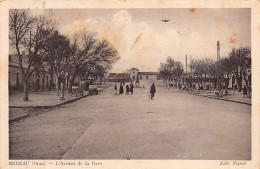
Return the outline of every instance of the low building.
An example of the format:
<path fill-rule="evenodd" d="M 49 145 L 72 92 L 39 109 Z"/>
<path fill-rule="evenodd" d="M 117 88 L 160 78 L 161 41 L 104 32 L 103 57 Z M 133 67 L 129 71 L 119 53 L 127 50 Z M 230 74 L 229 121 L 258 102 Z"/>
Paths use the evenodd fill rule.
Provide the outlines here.
<path fill-rule="evenodd" d="M 141 80 L 158 80 L 158 73 L 156 72 L 138 72 L 138 79 Z"/>
<path fill-rule="evenodd" d="M 130 79 L 135 81 L 135 80 L 139 79 L 137 80 L 159 80 L 159 74 L 156 72 L 139 72 L 139 70 L 135 68 L 133 68 L 129 70 L 130 74 Z"/>
<path fill-rule="evenodd" d="M 106 81 L 113 82 L 129 82 L 130 80 L 130 75 L 126 73 L 111 73 L 106 77 Z"/>
<path fill-rule="evenodd" d="M 9 89 L 22 89 L 23 85 L 23 80 L 21 70 L 19 64 L 18 56 L 16 55 L 9 55 L 9 68 L 8 73 L 9 79 Z M 45 66 L 44 79 L 44 88 L 48 88 L 50 84 L 51 78 L 50 79 L 49 65 L 47 65 Z M 33 89 L 36 84 L 37 78 L 35 74 L 35 72 L 33 72 L 29 80 L 29 89 Z M 23 67 L 26 68 L 28 67 L 28 63 L 25 59 L 22 64 Z M 40 86 L 42 83 L 42 76 L 41 74 L 38 78 Z M 56 84 L 56 77 L 54 74 L 53 83 Z M 33 67 L 30 69 L 34 69 Z M 25 70 L 26 72 L 26 69 Z"/>

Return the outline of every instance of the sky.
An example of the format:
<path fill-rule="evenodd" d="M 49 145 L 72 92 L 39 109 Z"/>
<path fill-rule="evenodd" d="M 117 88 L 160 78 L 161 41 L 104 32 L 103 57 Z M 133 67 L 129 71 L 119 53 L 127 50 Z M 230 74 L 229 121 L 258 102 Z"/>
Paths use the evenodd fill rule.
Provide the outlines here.
<path fill-rule="evenodd" d="M 168 56 L 173 58 L 177 61 L 181 61 L 185 67 L 185 54 L 190 58 L 198 59 L 207 57 L 216 60 L 217 56 L 217 41 L 220 41 L 220 53 L 221 57 L 226 57 L 233 47 L 251 46 L 251 13 L 250 9 L 244 8 L 230 9 L 180 9 L 176 8 L 144 9 L 130 9 L 66 9 L 33 11 L 31 13 L 48 15 L 55 18 L 58 28 L 60 32 L 69 36 L 78 31 L 84 30 L 96 32 L 99 39 L 105 38 L 119 51 L 120 59 L 113 66 L 111 72 L 119 73 L 134 67 L 142 71 L 158 71 L 161 62 L 165 62 Z M 162 22 L 163 19 L 169 19 L 169 22 Z"/>

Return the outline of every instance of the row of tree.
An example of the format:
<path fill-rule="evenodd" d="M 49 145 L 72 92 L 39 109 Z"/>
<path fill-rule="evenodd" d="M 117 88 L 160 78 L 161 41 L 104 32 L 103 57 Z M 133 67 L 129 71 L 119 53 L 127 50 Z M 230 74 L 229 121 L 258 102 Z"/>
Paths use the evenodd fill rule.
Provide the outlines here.
<path fill-rule="evenodd" d="M 10 10 L 9 19 L 9 34 L 10 44 L 16 51 L 19 61 L 19 65 L 23 82 L 24 101 L 28 101 L 28 87 L 29 79 L 34 71 L 38 80 L 41 74 L 42 76 L 42 91 L 43 89 L 46 66 L 50 67 L 49 72 L 51 73 L 50 80 L 52 84 L 54 75 L 56 73 L 57 83 L 57 94 L 59 94 L 60 84 L 64 79 L 66 77 L 69 81 L 69 92 L 70 92 L 77 76 L 84 78 L 88 78 L 90 76 L 103 78 L 106 72 L 110 69 L 112 64 L 119 59 L 119 55 L 116 49 L 106 40 L 97 38 L 97 33 L 89 32 L 85 30 L 74 34 L 72 38 L 68 38 L 68 36 L 59 33 L 59 32 L 56 28 L 57 25 L 53 19 L 49 19 L 43 16 L 32 16 L 29 10 Z M 39 82 L 35 85 L 40 85 Z"/>
<path fill-rule="evenodd" d="M 170 57 L 168 57 L 166 61 L 166 63 L 160 63 L 159 73 L 164 80 L 165 80 L 167 86 L 171 81 L 175 80 L 173 81 L 177 82 L 179 80 L 182 75 L 184 70 L 183 71 L 183 66 L 181 62 L 177 61 Z"/>
<path fill-rule="evenodd" d="M 235 79 L 237 88 L 240 93 L 242 86 L 242 81 L 244 80 L 249 95 L 250 90 L 251 74 L 250 70 L 251 70 L 251 47 L 241 47 L 239 48 L 233 48 L 229 53 L 228 57 L 223 58 L 218 61 L 213 61 L 211 58 L 197 59 L 190 58 L 189 67 L 189 72 L 183 76 L 183 67 L 181 63 L 174 61 L 174 59 L 169 57 L 165 63 L 161 63 L 160 67 L 159 72 L 163 79 L 167 80 L 172 80 L 179 81 L 181 76 L 185 78 L 185 80 L 191 88 L 193 81 L 190 79 L 196 80 L 196 82 L 199 86 L 203 86 L 203 90 L 205 90 L 206 82 L 213 83 L 216 88 L 223 86 L 227 89 L 229 81 L 231 78 Z M 212 82 L 209 81 L 212 80 Z"/>

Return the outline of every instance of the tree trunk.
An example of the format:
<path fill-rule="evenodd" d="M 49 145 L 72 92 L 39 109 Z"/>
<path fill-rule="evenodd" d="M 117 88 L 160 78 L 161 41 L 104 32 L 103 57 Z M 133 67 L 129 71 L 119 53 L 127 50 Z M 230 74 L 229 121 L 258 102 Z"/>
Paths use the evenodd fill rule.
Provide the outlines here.
<path fill-rule="evenodd" d="M 45 71 L 43 70 L 42 78 L 41 85 L 41 91 L 42 93 L 44 89 L 45 77 Z"/>
<path fill-rule="evenodd" d="M 242 79 L 240 75 L 238 78 L 237 76 L 237 82 L 238 92 L 241 92 L 242 86 Z"/>
<path fill-rule="evenodd" d="M 57 96 L 59 96 L 60 92 L 60 83 L 59 76 L 57 74 L 56 79 L 57 85 L 56 83 Z"/>
<path fill-rule="evenodd" d="M 53 72 L 53 66 L 51 66 L 50 77 L 49 91 L 53 90 L 53 78 L 54 80 L 53 75 L 54 77 Z"/>
<path fill-rule="evenodd" d="M 28 79 L 26 78 L 24 78 L 23 89 L 23 101 L 28 101 Z"/>
<path fill-rule="evenodd" d="M 35 72 L 36 82 L 35 86 L 34 91 L 37 91 L 38 92 L 40 88 L 40 77 L 38 68 L 36 68 Z"/>
<path fill-rule="evenodd" d="M 209 90 L 211 94 L 211 78 L 209 76 Z"/>
<path fill-rule="evenodd" d="M 200 93 L 200 87 L 199 78 L 197 77 L 198 90 Z"/>
<path fill-rule="evenodd" d="M 76 75 L 75 73 L 69 81 L 70 82 L 69 85 L 68 93 L 71 93 L 72 91 L 72 87 L 74 84 L 74 82 Z"/>
<path fill-rule="evenodd" d="M 205 83 L 206 79 L 206 74 L 205 72 L 205 77 L 203 83 L 203 90 L 205 93 L 205 85 L 206 87 Z"/>
<path fill-rule="evenodd" d="M 102 85 L 102 77 L 100 75 L 100 85 Z"/>

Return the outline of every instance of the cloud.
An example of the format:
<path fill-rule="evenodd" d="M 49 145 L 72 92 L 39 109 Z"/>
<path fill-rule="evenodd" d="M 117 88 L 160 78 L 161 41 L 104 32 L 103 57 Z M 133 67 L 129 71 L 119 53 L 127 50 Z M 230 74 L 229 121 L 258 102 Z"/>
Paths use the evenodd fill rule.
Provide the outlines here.
<path fill-rule="evenodd" d="M 133 22 L 131 17 L 127 10 L 121 10 L 113 15 L 110 21 L 100 23 L 93 18 L 89 18 L 85 20 L 77 20 L 67 24 L 62 27 L 62 32 L 68 34 L 84 29 L 92 31 L 98 32 L 98 37 L 107 39 L 118 51 L 121 57 L 119 61 L 114 65 L 112 71 L 115 72 L 123 72 L 127 69 L 134 67 L 138 68 L 142 71 L 157 71 L 161 62 L 165 62 L 166 58 L 171 55 L 174 59 L 179 61 L 183 61 L 188 51 L 199 55 L 204 52 L 200 50 L 204 48 L 204 43 L 199 33 L 195 32 L 191 32 L 185 36 L 180 36 L 178 32 L 173 29 L 169 29 L 162 31 L 157 31 L 154 27 L 150 26 L 147 22 L 143 21 L 137 23 Z"/>

